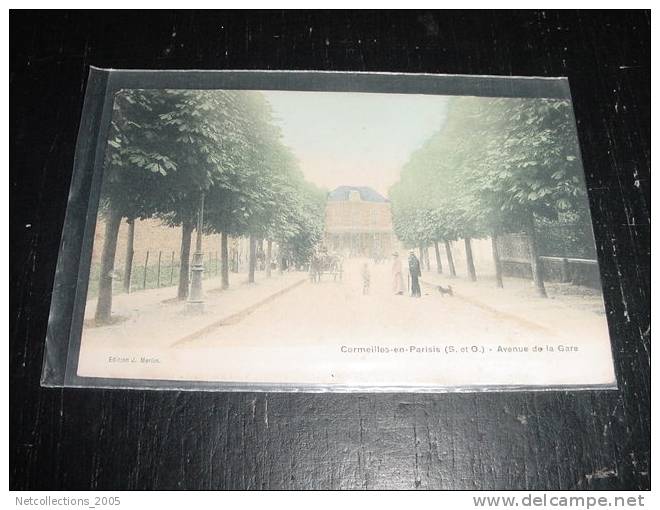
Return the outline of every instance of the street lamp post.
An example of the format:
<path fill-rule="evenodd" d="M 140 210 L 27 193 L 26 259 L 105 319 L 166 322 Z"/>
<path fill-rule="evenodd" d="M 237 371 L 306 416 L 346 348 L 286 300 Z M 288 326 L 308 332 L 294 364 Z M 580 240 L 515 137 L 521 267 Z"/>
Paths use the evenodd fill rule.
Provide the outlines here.
<path fill-rule="evenodd" d="M 202 191 L 199 206 L 196 231 L 196 242 L 191 271 L 191 282 L 189 296 L 187 301 L 185 310 L 187 314 L 202 314 L 204 311 L 204 300 L 202 284 L 204 269 L 204 255 L 202 251 L 202 233 L 203 223 L 204 201 L 204 194 Z"/>

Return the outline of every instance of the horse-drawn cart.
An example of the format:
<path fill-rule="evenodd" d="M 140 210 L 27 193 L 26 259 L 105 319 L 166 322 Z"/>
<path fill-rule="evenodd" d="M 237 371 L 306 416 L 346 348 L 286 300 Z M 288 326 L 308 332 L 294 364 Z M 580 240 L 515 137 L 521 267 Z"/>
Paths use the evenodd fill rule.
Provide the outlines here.
<path fill-rule="evenodd" d="M 310 263 L 310 279 L 312 283 L 319 283 L 323 274 L 332 275 L 334 281 L 341 281 L 343 276 L 343 260 L 340 255 L 323 252 L 317 252 L 312 255 Z"/>

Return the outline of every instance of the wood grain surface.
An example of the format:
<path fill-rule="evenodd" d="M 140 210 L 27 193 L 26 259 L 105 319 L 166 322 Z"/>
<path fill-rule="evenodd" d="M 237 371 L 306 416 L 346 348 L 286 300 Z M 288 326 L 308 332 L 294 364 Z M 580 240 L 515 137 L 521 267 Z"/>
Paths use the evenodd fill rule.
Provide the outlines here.
<path fill-rule="evenodd" d="M 650 479 L 650 12 L 274 12 L 51 13 L 15 12 L 10 15 L 10 251 L 10 489 L 310 489 L 315 488 L 496 489 L 647 489 Z M 620 389 L 616 391 L 424 395 L 243 394 L 41 389 L 39 380 L 51 290 L 70 181 L 76 137 L 89 65 L 118 68 L 245 69 L 315 69 L 516 75 L 568 76 L 571 84 L 591 203 Z"/>

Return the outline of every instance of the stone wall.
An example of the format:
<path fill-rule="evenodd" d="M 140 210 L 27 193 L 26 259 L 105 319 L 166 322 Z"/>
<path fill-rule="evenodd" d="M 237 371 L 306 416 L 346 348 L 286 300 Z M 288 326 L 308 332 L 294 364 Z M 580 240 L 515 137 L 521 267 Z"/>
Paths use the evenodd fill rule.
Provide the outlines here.
<path fill-rule="evenodd" d="M 577 285 L 581 285 L 596 289 L 601 289 L 601 284 L 600 275 L 598 265 L 595 261 L 582 260 L 578 259 L 565 259 L 565 261 L 559 258 L 541 257 L 544 280 L 551 282 L 569 282 Z M 515 277 L 532 279 L 531 264 L 526 262 L 507 260 L 503 260 L 502 264 L 503 276 Z"/>

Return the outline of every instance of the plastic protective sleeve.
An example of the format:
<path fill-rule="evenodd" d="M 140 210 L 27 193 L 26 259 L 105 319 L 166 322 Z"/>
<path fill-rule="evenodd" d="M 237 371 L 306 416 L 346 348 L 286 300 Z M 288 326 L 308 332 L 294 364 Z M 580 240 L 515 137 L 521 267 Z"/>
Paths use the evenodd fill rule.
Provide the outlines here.
<path fill-rule="evenodd" d="M 436 392 L 536 390 L 613 388 L 617 386 L 471 386 L 453 387 L 333 385 L 220 382 L 198 382 L 80 377 L 76 375 L 94 233 L 97 217 L 103 169 L 103 159 L 115 91 L 128 88 L 161 89 L 170 88 L 193 89 L 277 90 L 401 93 L 506 97 L 540 97 L 570 99 L 568 81 L 564 78 L 529 78 L 388 73 L 322 72 L 316 71 L 157 71 L 109 70 L 90 68 L 75 155 L 71 185 L 56 269 L 44 354 L 41 384 L 48 387 L 64 387 L 141 388 L 179 390 L 345 392 L 397 391 Z"/>

